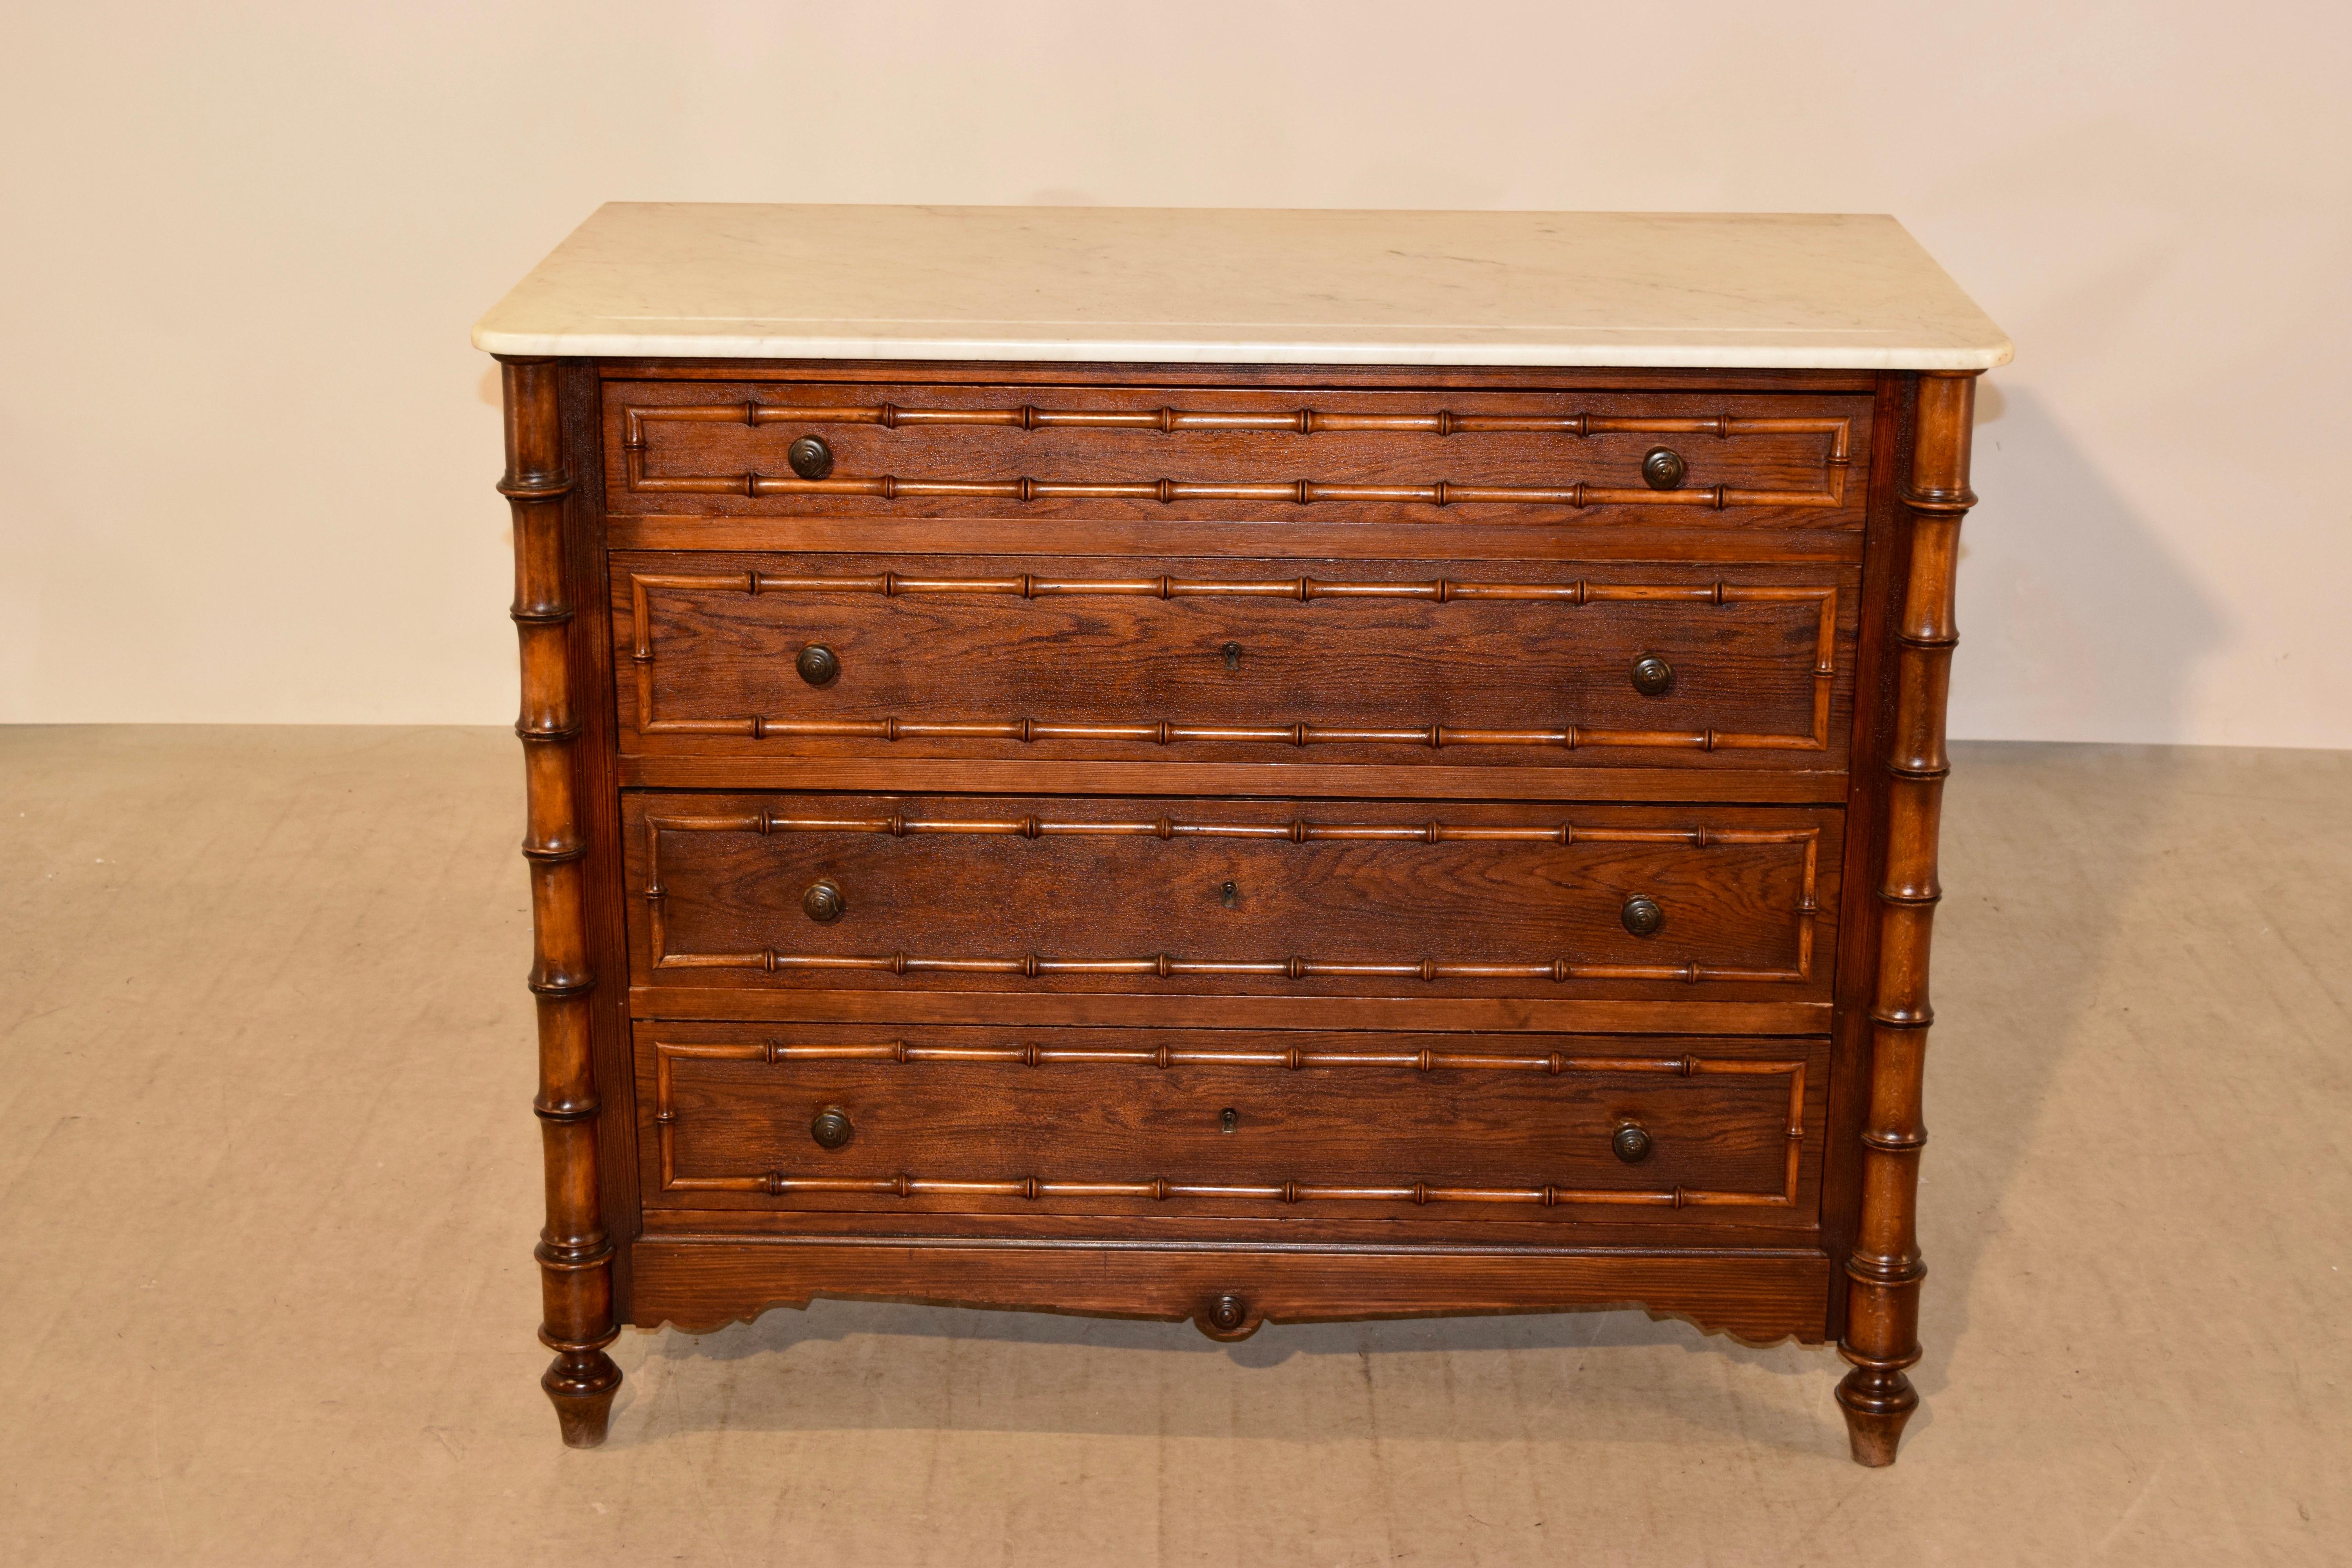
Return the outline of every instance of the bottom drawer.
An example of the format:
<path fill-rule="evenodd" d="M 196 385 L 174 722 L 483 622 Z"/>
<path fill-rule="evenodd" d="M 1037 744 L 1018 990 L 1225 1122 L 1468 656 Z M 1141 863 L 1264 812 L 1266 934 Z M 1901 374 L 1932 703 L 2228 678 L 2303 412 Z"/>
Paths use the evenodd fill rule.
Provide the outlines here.
<path fill-rule="evenodd" d="M 636 1026 L 643 1178 L 648 1208 L 918 1213 L 1475 1218 L 1637 1218 L 1694 1209 L 1772 1226 L 1812 1224 L 1826 1088 L 1823 1039 L 1444 1034 L 875 1027 L 644 1022 Z"/>

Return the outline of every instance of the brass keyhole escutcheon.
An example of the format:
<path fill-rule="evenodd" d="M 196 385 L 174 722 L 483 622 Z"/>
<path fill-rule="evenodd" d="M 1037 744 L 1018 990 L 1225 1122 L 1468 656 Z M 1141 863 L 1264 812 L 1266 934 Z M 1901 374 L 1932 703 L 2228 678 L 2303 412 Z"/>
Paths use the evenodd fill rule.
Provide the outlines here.
<path fill-rule="evenodd" d="M 836 1150 L 846 1144 L 854 1134 L 854 1128 L 846 1113 L 837 1107 L 827 1107 L 812 1121 L 810 1130 L 813 1140 L 826 1150 Z"/>
<path fill-rule="evenodd" d="M 1619 1128 L 1612 1141 L 1612 1152 L 1621 1162 L 1630 1164 L 1639 1163 L 1648 1157 L 1653 1146 L 1651 1136 L 1640 1125 L 1629 1123 Z"/>
<path fill-rule="evenodd" d="M 1625 931 L 1638 937 L 1650 937 L 1662 929 L 1664 921 L 1664 910 L 1654 900 L 1645 895 L 1637 894 L 1626 899 L 1621 911 L 1621 920 Z"/>
<path fill-rule="evenodd" d="M 1664 695 L 1673 688 L 1675 677 L 1673 667 L 1664 659 L 1654 654 L 1645 654 L 1635 660 L 1631 668 L 1632 683 L 1636 691 L 1644 696 L 1654 697 Z"/>
<path fill-rule="evenodd" d="M 810 919 L 819 923 L 831 923 L 839 919 L 845 910 L 845 898 L 837 885 L 828 879 L 816 882 L 805 890 L 802 900 L 804 912 Z"/>
<path fill-rule="evenodd" d="M 1224 665 L 1228 671 L 1237 671 L 1243 652 L 1241 646 L 1236 642 L 1228 641 L 1223 645 L 1221 651 Z"/>
<path fill-rule="evenodd" d="M 804 647 L 796 658 L 795 668 L 801 678 L 812 686 L 822 687 L 830 684 L 840 673 L 840 661 L 835 652 L 824 644 L 813 644 Z"/>
<path fill-rule="evenodd" d="M 1668 447 L 1659 447 L 1647 451 L 1643 461 L 1642 473 L 1645 483 L 1652 489 L 1664 491 L 1679 489 L 1687 474 L 1685 461 L 1678 453 Z"/>
<path fill-rule="evenodd" d="M 1231 1134 L 1237 1130 L 1239 1120 L 1238 1110 L 1233 1108 L 1224 1108 L 1219 1114 L 1219 1129 L 1222 1133 Z"/>
<path fill-rule="evenodd" d="M 787 460 L 794 474 L 803 480 L 822 480 L 830 475 L 834 466 L 834 455 L 828 444 L 820 437 L 811 434 L 796 438 L 787 449 Z"/>
<path fill-rule="evenodd" d="M 1229 880 L 1222 884 L 1220 891 L 1220 901 L 1223 908 L 1234 909 L 1238 905 L 1238 889 L 1236 882 Z"/>

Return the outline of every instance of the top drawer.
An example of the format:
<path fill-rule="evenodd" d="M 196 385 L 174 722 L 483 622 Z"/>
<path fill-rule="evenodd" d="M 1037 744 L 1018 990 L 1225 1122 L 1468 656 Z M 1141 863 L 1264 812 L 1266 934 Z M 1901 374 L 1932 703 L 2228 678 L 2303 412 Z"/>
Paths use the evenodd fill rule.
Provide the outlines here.
<path fill-rule="evenodd" d="M 1288 521 L 1443 517 L 1479 522 L 1699 521 L 1824 529 L 1861 528 L 1871 399 L 1863 395 L 1254 389 L 613 381 L 604 388 L 607 509 L 615 513 L 890 519 L 946 516 Z"/>

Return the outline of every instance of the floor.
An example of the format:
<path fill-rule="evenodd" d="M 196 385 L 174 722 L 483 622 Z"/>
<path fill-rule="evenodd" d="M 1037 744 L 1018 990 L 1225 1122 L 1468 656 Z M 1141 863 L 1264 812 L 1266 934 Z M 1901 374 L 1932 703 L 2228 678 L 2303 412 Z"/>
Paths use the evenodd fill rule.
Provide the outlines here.
<path fill-rule="evenodd" d="M 627 1331 L 614 1351 L 628 1376 L 604 1449 L 565 1451 L 540 1391 L 531 1237 L 540 1200 L 516 745 L 494 730 L 0 730 L 0 1381 L 16 1415 L 0 1426 L 0 1562 L 11 1564 L 664 1563 L 1049 1564 L 2347 1563 L 2352 1544 L 2352 754 L 1966 745 L 1950 787 L 1924 1186 L 1926 1402 L 1895 1468 L 1866 1472 L 1847 1461 L 1827 1350 L 1747 1347 L 1633 1312 L 1284 1328 L 1223 1348 L 1186 1326 L 828 1302 L 699 1338 Z"/>

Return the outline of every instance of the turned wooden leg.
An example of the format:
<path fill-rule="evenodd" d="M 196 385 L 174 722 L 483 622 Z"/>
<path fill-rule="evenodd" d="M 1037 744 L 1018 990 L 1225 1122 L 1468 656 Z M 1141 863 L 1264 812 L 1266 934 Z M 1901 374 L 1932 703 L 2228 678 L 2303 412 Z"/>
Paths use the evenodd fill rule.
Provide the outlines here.
<path fill-rule="evenodd" d="M 528 826 L 522 849 L 531 873 L 535 960 L 529 984 L 537 997 L 541 1072 L 534 1109 L 542 1127 L 547 1220 L 536 1254 L 541 1271 L 544 1321 L 541 1338 L 558 1354 L 541 1382 L 556 1407 L 563 1440 L 575 1447 L 601 1444 L 621 1373 L 603 1349 L 614 1339 L 610 1241 L 603 1225 L 597 1183 L 596 1098 L 590 1047 L 589 1010 L 594 978 L 589 967 L 583 858 L 574 748 L 580 729 L 570 689 L 568 637 L 572 614 L 563 571 L 563 507 L 572 485 L 562 449 L 553 361 L 509 358 L 501 361 L 505 394 L 507 470 L 499 489 L 510 501 L 517 566 L 514 618 L 520 644 L 522 701 L 516 729 L 525 749 Z"/>
<path fill-rule="evenodd" d="M 583 1448 L 600 1446 L 605 1439 L 611 1406 L 623 1377 L 617 1366 L 602 1349 L 561 1352 L 542 1378 L 542 1384 L 555 1408 L 563 1442 L 569 1447 Z"/>
<path fill-rule="evenodd" d="M 1893 1463 L 1903 1428 L 1919 1401 L 1905 1371 L 1918 1361 L 1918 1289 L 1926 1273 L 1916 1239 L 1916 1172 L 1926 1138 L 1921 1102 L 1922 1072 L 1929 1026 L 1928 960 L 1934 908 L 1940 895 L 1937 869 L 1941 790 L 1949 767 L 1944 741 L 1950 656 L 1957 642 L 1953 589 L 1960 521 L 1975 500 L 1968 486 L 1975 374 L 1923 374 L 1919 378 L 1911 464 L 1900 500 L 1911 516 L 1909 563 L 1898 630 L 1894 737 L 1888 758 L 1887 844 L 1878 898 L 1880 952 L 1872 1010 L 1872 1047 L 1856 1243 L 1846 1263 L 1849 1307 L 1841 1352 L 1853 1367 L 1837 1388 L 1856 1462 L 1875 1467 Z"/>

